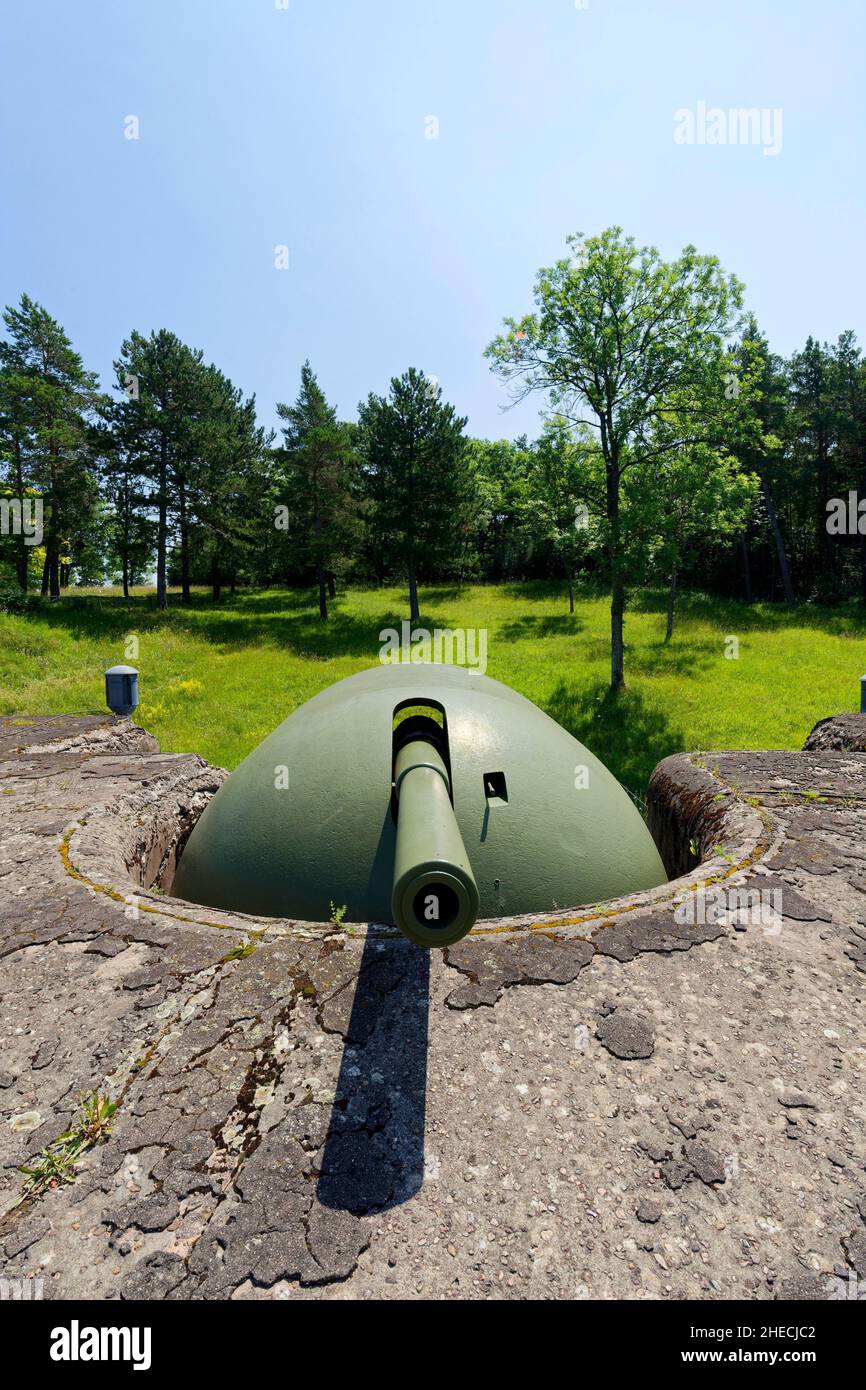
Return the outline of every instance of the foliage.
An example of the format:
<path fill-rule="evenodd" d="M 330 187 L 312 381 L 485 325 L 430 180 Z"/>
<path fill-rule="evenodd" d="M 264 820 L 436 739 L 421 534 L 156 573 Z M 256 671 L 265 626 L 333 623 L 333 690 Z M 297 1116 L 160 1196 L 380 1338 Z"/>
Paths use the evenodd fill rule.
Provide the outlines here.
<path fill-rule="evenodd" d="M 315 573 L 319 592 L 320 617 L 327 619 L 327 585 L 329 580 L 333 591 L 340 555 L 346 548 L 353 529 L 352 491 L 354 468 L 354 457 L 348 430 L 338 422 L 335 411 L 328 403 L 308 362 L 302 368 L 300 393 L 293 407 L 278 403 L 277 413 L 285 422 L 283 447 L 276 452 L 275 478 L 277 494 L 291 519 L 291 542 L 302 562 L 309 564 Z"/>
<path fill-rule="evenodd" d="M 37 1195 L 46 1189 L 74 1182 L 78 1163 L 85 1152 L 108 1135 L 117 1104 L 97 1091 L 82 1099 L 79 1114 L 74 1124 L 44 1149 L 31 1165 L 22 1165 L 19 1170 L 27 1176 L 21 1200 Z"/>
<path fill-rule="evenodd" d="M 632 520 L 645 520 L 622 506 L 622 485 L 628 470 L 657 468 L 668 455 L 702 444 L 722 444 L 732 411 L 725 393 L 726 356 L 723 342 L 742 304 L 742 287 L 734 276 L 726 276 L 714 256 L 701 256 L 689 245 L 674 262 L 664 262 L 655 248 L 640 248 L 616 226 L 593 238 L 569 237 L 570 255 L 538 273 L 535 288 L 536 313 L 505 320 L 507 329 L 486 349 L 495 371 L 523 397 L 534 390 L 544 391 L 558 416 L 582 434 L 592 433 L 604 464 L 605 495 L 603 552 L 606 583 L 611 593 L 611 687 L 623 685 L 623 626 Z"/>
<path fill-rule="evenodd" d="M 366 520 L 380 548 L 383 562 L 408 577 L 411 618 L 418 619 L 417 580 L 420 574 L 458 566 L 464 552 L 472 497 L 464 431 L 467 420 L 458 416 L 453 406 L 444 402 L 439 384 L 413 368 L 392 381 L 388 398 L 371 395 L 359 407 L 358 445 L 361 463 L 361 491 L 367 505 Z"/>
<path fill-rule="evenodd" d="M 9 337 L 0 343 L 0 449 L 8 490 L 19 498 L 36 495 L 44 504 L 44 559 L 41 590 L 57 600 L 69 565 L 69 556 L 89 531 L 98 506 L 98 491 L 93 472 L 89 435 L 91 420 L 98 401 L 96 377 L 86 369 L 63 329 L 42 306 L 23 293 L 18 307 L 8 307 L 2 316 Z M 18 538 L 16 569 L 22 590 L 27 588 L 29 579 L 27 549 L 23 536 Z"/>
<path fill-rule="evenodd" d="M 39 544 L 5 521 L 0 536 L 0 578 L 7 610 L 31 589 L 58 599 L 67 586 L 118 580 L 127 595 L 156 572 L 157 606 L 166 608 L 170 583 L 180 587 L 173 601 L 193 605 L 192 585 L 209 583 L 214 597 L 247 586 L 318 583 L 320 616 L 334 616 L 338 585 L 408 581 L 410 614 L 419 614 L 418 583 L 557 579 L 573 605 L 577 583 L 603 584 L 611 597 L 611 684 L 623 681 L 625 607 L 646 583 L 668 582 L 671 632 L 676 592 L 690 586 L 730 599 L 839 603 L 866 598 L 866 362 L 851 330 L 829 345 L 812 337 L 786 361 L 774 353 L 752 314 L 738 321 L 743 287 L 691 246 L 670 263 L 613 228 L 592 239 L 570 238 L 568 255 L 537 276 L 535 313 L 510 321 L 488 350 L 493 367 L 517 395 L 542 391 L 547 419 L 538 439 L 467 439 L 463 420 L 432 380 L 412 368 L 361 405 L 359 423 L 339 421 L 306 363 L 296 403 L 277 407 L 285 425 L 280 448 L 256 420 L 256 402 L 168 329 L 129 334 L 118 352 L 114 389 L 103 396 L 60 324 L 27 295 L 5 312 L 0 354 L 0 502 L 44 506 L 44 536 Z M 850 514 L 845 526 L 829 522 L 841 508 Z M 288 530 L 274 524 L 281 507 L 288 515 Z"/>

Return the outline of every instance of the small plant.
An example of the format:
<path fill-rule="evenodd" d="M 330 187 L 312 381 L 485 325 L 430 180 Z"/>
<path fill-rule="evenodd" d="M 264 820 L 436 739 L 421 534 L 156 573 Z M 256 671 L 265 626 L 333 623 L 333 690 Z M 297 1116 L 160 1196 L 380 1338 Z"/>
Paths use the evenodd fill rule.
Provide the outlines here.
<path fill-rule="evenodd" d="M 167 708 L 164 702 L 160 701 L 154 701 L 140 707 L 138 712 L 143 722 L 151 721 L 155 722 L 163 720 L 166 716 L 167 712 Z"/>
<path fill-rule="evenodd" d="M 335 926 L 340 927 L 344 926 L 344 921 L 347 911 L 347 905 L 344 904 L 337 908 L 332 900 L 330 903 L 330 920 Z"/>
<path fill-rule="evenodd" d="M 45 1148 L 32 1165 L 22 1165 L 18 1170 L 27 1176 L 21 1200 L 75 1180 L 77 1164 L 83 1154 L 109 1134 L 116 1105 L 108 1096 L 94 1092 L 81 1100 L 80 1112 L 77 1122 Z"/>
<path fill-rule="evenodd" d="M 240 960 L 252 954 L 257 949 L 258 941 L 251 940 L 233 948 L 221 958 L 219 964 L 225 964 Z"/>

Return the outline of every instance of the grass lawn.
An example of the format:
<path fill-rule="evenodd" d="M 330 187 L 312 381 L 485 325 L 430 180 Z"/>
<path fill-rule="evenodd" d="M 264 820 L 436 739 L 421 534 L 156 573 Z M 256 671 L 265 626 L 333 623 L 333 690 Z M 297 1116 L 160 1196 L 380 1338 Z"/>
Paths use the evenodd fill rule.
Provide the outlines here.
<path fill-rule="evenodd" d="M 817 718 L 858 708 L 858 679 L 866 669 L 866 615 L 860 606 L 840 609 L 754 607 L 684 593 L 673 642 L 664 645 L 664 594 L 645 592 L 635 595 L 626 619 L 626 691 L 614 700 L 605 691 L 609 664 L 607 601 L 581 594 L 572 617 L 560 588 L 531 584 L 423 588 L 422 626 L 488 629 L 488 673 L 524 693 L 590 747 L 630 789 L 641 794 L 658 759 L 684 749 L 799 747 Z M 58 605 L 40 604 L 19 615 L 0 614 L 0 715 L 95 713 L 104 710 L 103 668 L 125 660 L 128 635 L 138 637 L 142 703 L 136 717 L 168 751 L 192 751 L 231 769 L 293 709 L 330 683 L 378 662 L 379 630 L 399 625 L 408 613 L 405 589 L 351 590 L 339 598 L 329 624 L 320 625 L 313 591 L 254 591 L 216 605 L 202 592 L 184 609 L 173 593 L 168 614 L 158 614 L 152 594 L 140 591 L 127 603 L 113 591 L 73 592 Z M 726 659 L 726 638 L 738 638 L 739 658 Z"/>

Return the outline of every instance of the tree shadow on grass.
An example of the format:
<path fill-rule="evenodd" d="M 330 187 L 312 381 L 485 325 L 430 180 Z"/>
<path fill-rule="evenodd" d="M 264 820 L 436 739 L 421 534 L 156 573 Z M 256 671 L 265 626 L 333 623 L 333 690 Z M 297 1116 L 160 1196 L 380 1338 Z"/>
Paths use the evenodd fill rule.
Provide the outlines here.
<path fill-rule="evenodd" d="M 510 642 L 525 640 L 539 640 L 549 637 L 558 637 L 574 635 L 584 630 L 585 625 L 577 614 L 572 615 L 567 612 L 560 615 L 527 615 L 501 625 L 497 631 L 498 639 Z"/>
<path fill-rule="evenodd" d="M 436 585 L 432 586 L 432 592 L 426 589 L 423 581 L 419 581 L 419 601 L 422 605 L 425 601 L 438 603 L 455 602 L 465 598 L 467 590 L 466 586 L 454 585 L 448 586 Z M 407 608 L 406 617 L 408 617 L 408 592 L 407 595 Z"/>
<path fill-rule="evenodd" d="M 568 585 L 565 579 L 558 578 L 550 580 L 513 580 L 494 586 L 503 596 L 516 601 L 531 603 L 555 602 L 568 611 Z M 575 587 L 575 597 L 577 602 L 595 600 L 606 595 L 603 590 L 589 585 L 582 584 Z"/>
<path fill-rule="evenodd" d="M 268 646 L 320 660 L 348 657 L 366 657 L 375 662 L 380 648 L 380 630 L 390 627 L 400 628 L 401 614 L 390 611 L 367 615 L 343 612 L 336 603 L 325 623 L 307 604 L 264 607 L 241 599 L 218 604 L 197 601 L 182 607 L 178 602 L 162 614 L 149 599 L 125 600 L 112 598 L 71 598 L 60 603 L 39 605 L 31 610 L 32 618 L 55 629 L 61 629 L 77 640 L 92 640 L 121 645 L 130 633 L 140 637 L 156 632 L 182 634 L 230 651 Z"/>
<path fill-rule="evenodd" d="M 305 610 L 318 611 L 318 592 L 308 586 L 295 589 L 256 591 L 240 591 L 233 596 L 226 594 L 216 605 L 208 594 L 193 593 L 190 608 L 198 608 L 205 611 L 226 608 L 242 613 L 274 613 L 286 611 L 296 612 Z M 178 595 L 171 605 L 172 609 L 181 605 Z M 336 601 L 329 599 L 329 603 L 340 602 L 341 594 Z"/>
<path fill-rule="evenodd" d="M 29 611 L 33 620 L 64 631 L 77 640 L 90 640 L 121 647 L 130 633 L 140 638 L 153 634 L 179 634 L 228 651 L 272 647 L 314 660 L 363 657 L 374 663 L 380 655 L 382 631 L 392 628 L 401 640 L 404 622 L 409 622 L 408 607 L 393 608 L 383 605 L 382 610 L 346 611 L 344 595 L 330 601 L 328 620 L 319 619 L 317 596 L 307 589 L 294 594 L 240 595 L 215 603 L 207 596 L 195 592 L 190 603 L 183 606 L 177 597 L 165 612 L 158 611 L 153 596 L 136 596 L 128 602 L 117 596 L 72 596 L 59 603 L 36 603 Z M 455 624 L 446 613 L 426 611 L 408 629 L 444 630 L 464 627 L 462 622 Z M 436 600 L 454 599 L 459 590 L 436 590 Z"/>
<path fill-rule="evenodd" d="M 833 607 L 811 604 L 790 607 L 782 603 L 761 602 L 750 605 L 740 600 L 723 598 L 700 591 L 683 589 L 677 596 L 674 642 L 680 624 L 693 620 L 709 623 L 733 635 L 742 635 L 745 631 L 782 632 L 792 629 L 813 628 L 832 636 L 866 637 L 866 606 L 857 599 Z M 632 591 L 629 596 L 629 608 L 636 613 L 665 615 L 667 606 L 667 595 L 664 590 L 652 588 Z"/>
<path fill-rule="evenodd" d="M 712 666 L 723 660 L 725 651 L 724 638 L 698 640 L 684 635 L 681 644 L 675 640 L 667 644 L 662 640 L 650 646 L 641 646 L 638 651 L 626 649 L 626 679 L 630 663 L 638 669 L 639 674 L 656 675 L 671 675 L 683 678 L 702 676 Z"/>
<path fill-rule="evenodd" d="M 556 687 L 544 705 L 545 711 L 588 748 L 630 791 L 644 797 L 652 770 L 662 758 L 685 749 L 685 735 L 662 710 L 649 707 L 640 691 L 628 688 L 615 694 L 603 683 L 578 690 L 563 680 Z"/>

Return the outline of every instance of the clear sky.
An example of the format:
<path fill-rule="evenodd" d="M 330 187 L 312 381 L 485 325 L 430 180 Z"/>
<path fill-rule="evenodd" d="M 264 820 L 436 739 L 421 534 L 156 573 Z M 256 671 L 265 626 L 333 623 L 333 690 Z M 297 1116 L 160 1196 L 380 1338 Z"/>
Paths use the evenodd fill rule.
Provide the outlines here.
<path fill-rule="evenodd" d="M 671 256 L 691 241 L 739 275 L 774 349 L 789 353 L 811 334 L 832 339 L 847 326 L 864 336 L 864 132 L 866 128 L 866 3 L 859 0 L 528 0 L 14 0 L 4 6 L 0 87 L 1 180 L 0 297 L 7 304 L 26 290 L 62 322 L 89 365 L 109 384 L 112 360 L 128 331 L 170 327 L 257 397 L 262 423 L 275 423 L 274 401 L 294 399 L 305 356 L 344 418 L 353 418 L 358 401 L 412 364 L 434 375 L 479 436 L 510 436 L 538 426 L 534 405 L 501 414 L 504 397 L 481 354 L 505 315 L 530 309 L 533 274 L 562 253 L 568 232 L 594 233 L 613 223 Z M 782 148 L 768 156 L 760 144 L 676 144 L 674 112 L 716 107 L 782 110 Z M 275 269 L 275 246 L 288 246 L 289 269 Z M 126 139 L 129 116 L 138 117 L 138 140 Z"/>

